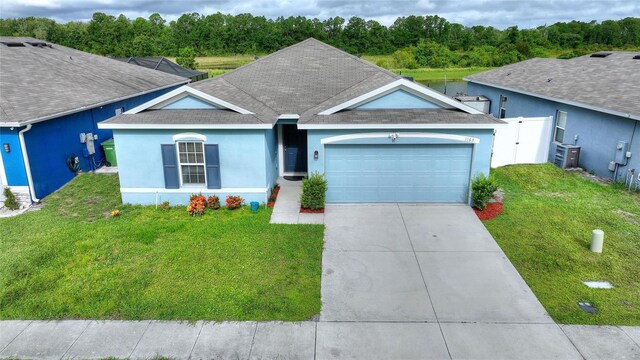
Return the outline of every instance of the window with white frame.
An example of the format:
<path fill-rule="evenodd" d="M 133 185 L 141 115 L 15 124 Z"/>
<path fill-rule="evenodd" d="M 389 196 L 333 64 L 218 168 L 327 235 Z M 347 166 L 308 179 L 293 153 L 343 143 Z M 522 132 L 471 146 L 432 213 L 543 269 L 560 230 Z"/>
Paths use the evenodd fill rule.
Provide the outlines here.
<path fill-rule="evenodd" d="M 206 184 L 205 169 L 205 164 L 203 143 L 198 141 L 177 141 L 178 152 L 178 156 L 182 185 L 199 185 Z"/>
<path fill-rule="evenodd" d="M 567 113 L 563 111 L 557 111 L 556 116 L 556 122 L 554 140 L 559 143 L 563 143 L 564 135 L 566 126 L 567 118 Z"/>

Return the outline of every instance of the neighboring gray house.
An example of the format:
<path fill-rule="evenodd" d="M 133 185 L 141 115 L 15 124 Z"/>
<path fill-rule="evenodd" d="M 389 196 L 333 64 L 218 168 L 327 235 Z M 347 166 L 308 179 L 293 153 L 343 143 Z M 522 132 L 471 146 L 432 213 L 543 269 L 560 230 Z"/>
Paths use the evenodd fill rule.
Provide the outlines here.
<path fill-rule="evenodd" d="M 499 118 L 554 116 L 554 120 L 548 161 L 554 162 L 558 143 L 581 146 L 579 163 L 581 167 L 602 177 L 623 181 L 627 180 L 631 169 L 635 169 L 636 180 L 640 166 L 640 130 L 637 125 L 640 120 L 640 54 L 631 52 L 602 52 L 566 60 L 536 58 L 466 77 L 469 95 L 483 95 L 491 100 L 490 113 Z"/>
<path fill-rule="evenodd" d="M 481 173 L 487 175 L 489 171 L 494 129 L 503 122 L 437 92 L 314 39 L 308 39 L 220 76 L 184 86 L 99 124 L 100 129 L 113 129 L 118 162 L 122 198 L 125 203 L 150 204 L 165 201 L 185 204 L 192 193 L 215 194 L 223 198 L 228 195 L 240 195 L 247 201 L 265 202 L 279 175 L 305 175 L 316 171 L 325 174 L 328 181 L 327 202 L 445 202 L 468 203 L 470 179 Z"/>
<path fill-rule="evenodd" d="M 191 82 L 207 79 L 209 73 L 185 68 L 163 57 L 132 57 L 114 58 L 114 59 L 132 64 L 167 73 L 191 79 Z"/>

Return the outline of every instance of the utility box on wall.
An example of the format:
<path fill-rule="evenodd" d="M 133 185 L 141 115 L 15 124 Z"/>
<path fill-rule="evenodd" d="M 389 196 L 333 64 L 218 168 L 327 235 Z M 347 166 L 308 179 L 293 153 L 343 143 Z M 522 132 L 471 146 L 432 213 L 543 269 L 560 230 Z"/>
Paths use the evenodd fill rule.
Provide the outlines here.
<path fill-rule="evenodd" d="M 572 145 L 564 144 L 558 144 L 556 147 L 556 152 L 555 159 L 554 163 L 561 168 L 565 169 L 568 168 L 574 168 L 578 167 L 580 151 L 580 147 Z"/>
<path fill-rule="evenodd" d="M 626 162 L 626 153 L 628 152 L 629 144 L 628 142 L 624 141 L 618 141 L 616 147 L 616 151 L 614 159 L 615 163 L 620 165 L 624 165 Z"/>

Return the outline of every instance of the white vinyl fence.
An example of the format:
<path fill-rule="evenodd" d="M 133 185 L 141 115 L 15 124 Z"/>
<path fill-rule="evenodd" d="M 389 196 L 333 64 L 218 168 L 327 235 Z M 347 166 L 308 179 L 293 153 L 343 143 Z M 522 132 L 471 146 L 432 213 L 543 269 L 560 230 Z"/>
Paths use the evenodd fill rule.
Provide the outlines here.
<path fill-rule="evenodd" d="M 553 117 L 538 117 L 528 118 L 519 117 L 502 119 L 508 124 L 497 128 L 495 134 L 491 167 L 496 167 L 513 164 L 533 164 L 544 163 L 548 161 L 549 150 L 553 121 Z"/>

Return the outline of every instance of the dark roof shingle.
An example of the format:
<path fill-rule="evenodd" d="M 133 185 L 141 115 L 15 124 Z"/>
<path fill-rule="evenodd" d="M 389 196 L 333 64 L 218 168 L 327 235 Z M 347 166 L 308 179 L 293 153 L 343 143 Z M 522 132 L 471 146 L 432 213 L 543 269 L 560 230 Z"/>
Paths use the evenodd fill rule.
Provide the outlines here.
<path fill-rule="evenodd" d="M 0 44 L 0 123 L 14 124 L 19 125 L 28 122 L 82 110 L 140 94 L 188 82 L 188 79 L 125 63 L 119 61 L 46 42 L 51 45 L 42 47 L 27 45 L 20 47 L 10 47 Z M 33 38 L 0 37 L 0 42 L 44 42 Z"/>
<path fill-rule="evenodd" d="M 391 125 L 410 124 L 438 124 L 442 125 L 451 124 L 484 124 L 495 125 L 503 122 L 487 114 L 471 114 L 458 110 L 409 109 L 383 109 L 379 110 L 352 110 L 338 112 L 331 115 L 316 115 L 306 123 L 319 124 L 348 124 L 352 125 L 359 124 L 387 124 Z"/>
<path fill-rule="evenodd" d="M 223 75 L 188 85 L 192 88 L 245 109 L 256 114 L 242 118 L 257 124 L 274 124 L 281 114 L 299 114 L 298 124 L 403 124 L 495 124 L 501 122 L 484 115 L 474 115 L 456 110 L 431 111 L 419 110 L 392 110 L 368 111 L 347 110 L 331 115 L 317 115 L 323 111 L 402 79 L 402 77 L 312 38 L 281 50 Z M 201 110 L 212 114 L 205 116 L 194 110 L 187 110 L 183 113 L 172 112 L 166 117 L 161 110 L 143 112 L 133 115 L 123 115 L 105 122 L 110 124 L 121 123 L 135 124 L 139 123 L 154 124 L 191 124 L 193 120 L 189 113 L 193 112 L 197 118 L 212 124 L 224 124 L 230 119 L 214 114 L 222 110 Z M 184 115 L 184 119 L 176 115 Z"/>
<path fill-rule="evenodd" d="M 127 57 L 123 58 L 115 57 L 113 59 L 155 70 L 187 78 L 191 78 L 194 81 L 205 79 L 208 77 L 208 73 L 191 69 L 185 68 L 163 57 Z"/>
<path fill-rule="evenodd" d="M 119 115 L 103 122 L 113 125 L 122 124 L 131 124 L 132 120 L 137 125 L 173 125 L 177 124 L 182 125 L 240 125 L 271 124 L 263 122 L 254 115 L 248 114 L 242 114 L 229 110 L 189 109 L 163 109 L 159 110 L 149 110 L 136 114 L 123 114 Z"/>
<path fill-rule="evenodd" d="M 605 57 L 592 57 L 588 55 L 571 59 L 550 59 L 536 58 L 465 77 L 466 80 L 516 91 L 531 93 L 545 97 L 613 111 L 640 117 L 640 60 L 632 59 L 638 53 L 628 52 L 613 52 Z"/>

